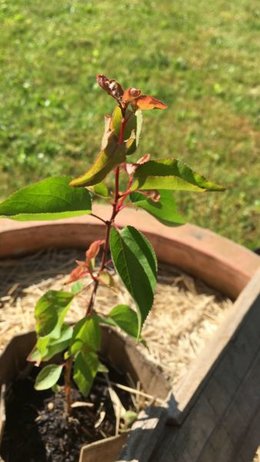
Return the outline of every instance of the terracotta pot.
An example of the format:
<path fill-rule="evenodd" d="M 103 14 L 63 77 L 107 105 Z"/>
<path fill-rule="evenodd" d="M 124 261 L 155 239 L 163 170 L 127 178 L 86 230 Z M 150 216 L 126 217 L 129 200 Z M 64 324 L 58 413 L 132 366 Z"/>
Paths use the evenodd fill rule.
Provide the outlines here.
<path fill-rule="evenodd" d="M 136 384 L 140 382 L 143 391 L 156 397 L 162 400 L 166 400 L 170 390 L 168 383 L 164 378 L 159 368 L 155 366 L 143 356 L 137 348 L 135 342 L 128 338 L 122 336 L 114 330 L 106 327 L 102 325 L 102 338 L 101 355 L 107 359 L 117 368 L 124 373 L 128 373 Z M 28 366 L 26 359 L 35 344 L 36 336 L 34 332 L 24 334 L 15 336 L 8 345 L 0 358 L 0 387 L 9 383 L 19 375 L 26 375 L 26 370 Z M 82 447 L 80 455 L 80 462 L 114 462 L 126 440 L 127 435 L 125 434 L 99 441 Z M 161 407 L 159 412 L 165 412 L 165 407 Z M 0 432 L 2 434 L 3 420 Z"/>
<path fill-rule="evenodd" d="M 211 231 L 189 224 L 172 228 L 167 227 L 157 222 L 154 218 L 142 211 L 131 209 L 124 209 L 118 217 L 117 222 L 118 226 L 125 226 L 130 224 L 146 234 L 154 247 L 160 261 L 171 264 L 201 279 L 210 286 L 235 300 L 239 294 L 254 274 L 259 265 L 259 257 L 247 249 Z M 95 239 L 104 238 L 104 224 L 91 216 L 48 222 L 18 222 L 4 219 L 0 221 L 0 258 L 27 254 L 42 249 L 71 247 L 84 249 Z M 111 207 L 98 205 L 94 208 L 95 213 L 105 218 L 109 218 Z"/>
<path fill-rule="evenodd" d="M 170 228 L 162 225 L 144 212 L 126 209 L 118 216 L 117 225 L 124 226 L 130 224 L 146 234 L 154 247 L 159 260 L 177 267 L 200 279 L 223 294 L 235 300 L 243 291 L 260 265 L 260 258 L 249 250 L 235 243 L 208 230 L 189 224 L 180 227 Z M 0 258 L 6 258 L 31 253 L 41 249 L 70 247 L 87 248 L 88 244 L 95 239 L 104 237 L 104 225 L 97 219 L 87 215 L 87 217 L 49 222 L 32 222 L 22 223 L 6 220 L 0 221 Z M 230 339 L 234 332 L 225 325 L 216 336 L 217 347 L 212 348 L 210 357 L 204 355 L 203 360 L 194 363 L 192 370 L 179 386 L 176 395 L 178 402 L 178 409 L 174 398 L 171 394 L 168 403 L 168 417 L 177 424 L 181 422 L 189 405 L 224 346 Z M 140 460 L 144 462 L 148 461 L 165 423 L 167 415 L 161 408 L 158 412 L 153 410 L 143 414 L 130 433 L 126 447 L 120 455 L 120 461 Z M 89 458 L 85 459 L 82 451 L 81 462 L 98 462 L 97 455 L 97 449 L 95 445 L 89 448 Z M 110 208 L 103 206 L 96 206 L 95 213 L 105 218 L 109 218 Z M 117 441 L 110 439 L 111 451 L 118 452 Z M 249 307 L 245 307 L 237 317 L 239 319 Z M 103 453 L 102 458 L 108 462 L 108 456 Z"/>

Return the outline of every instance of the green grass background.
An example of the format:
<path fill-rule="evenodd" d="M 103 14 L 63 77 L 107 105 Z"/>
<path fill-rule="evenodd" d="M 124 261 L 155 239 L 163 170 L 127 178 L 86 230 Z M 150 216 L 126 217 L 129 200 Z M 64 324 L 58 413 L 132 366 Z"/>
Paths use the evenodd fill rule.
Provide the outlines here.
<path fill-rule="evenodd" d="M 259 191 L 260 165 L 259 160 L 260 92 L 259 69 L 260 43 L 260 6 L 258 0 L 211 1 L 205 0 L 174 1 L 110 0 L 47 0 L 0 0 L 0 62 L 1 66 L 0 89 L 0 197 L 33 180 L 60 173 L 77 175 L 85 170 L 98 151 L 103 125 L 103 115 L 112 111 L 113 101 L 95 84 L 95 75 L 100 72 L 117 79 L 125 87 L 134 86 L 166 102 L 169 106 L 167 111 L 153 111 L 145 113 L 145 121 L 139 156 L 148 152 L 155 157 L 178 157 L 213 181 L 223 184 L 228 188 L 226 192 L 201 194 L 181 193 L 176 194 L 179 206 L 191 222 L 201 225 L 252 248 L 259 246 Z"/>

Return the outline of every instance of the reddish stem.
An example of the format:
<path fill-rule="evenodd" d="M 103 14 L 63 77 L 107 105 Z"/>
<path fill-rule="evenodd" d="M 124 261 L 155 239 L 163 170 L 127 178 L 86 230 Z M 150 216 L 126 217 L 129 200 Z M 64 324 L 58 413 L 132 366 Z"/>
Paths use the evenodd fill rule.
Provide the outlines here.
<path fill-rule="evenodd" d="M 106 226 L 106 230 L 105 243 L 102 256 L 100 267 L 97 275 L 95 278 L 94 284 L 92 292 L 87 308 L 86 312 L 86 316 L 91 316 L 92 313 L 97 290 L 99 285 L 99 276 L 105 267 L 106 263 L 107 255 L 109 247 L 109 240 L 111 227 L 118 212 L 119 188 L 119 181 L 120 167 L 118 166 L 115 171 L 115 188 L 114 201 L 112 205 L 112 212 L 110 220 L 105 221 Z"/>
<path fill-rule="evenodd" d="M 107 227 L 106 230 L 106 234 L 104 250 L 103 251 L 101 263 L 97 276 L 95 277 L 94 284 L 92 292 L 87 308 L 86 312 L 86 316 L 91 316 L 92 313 L 97 290 L 99 285 L 99 276 L 100 274 L 104 268 L 106 263 L 106 258 L 108 250 L 109 242 L 110 229 L 111 229 L 112 222 L 111 220 L 105 223 Z"/>
<path fill-rule="evenodd" d="M 123 112 L 122 115 L 123 116 L 120 128 L 119 136 L 118 140 L 118 144 L 123 144 L 124 142 L 124 133 L 125 129 L 128 119 L 125 118 Z"/>
<path fill-rule="evenodd" d="M 133 182 L 133 178 L 132 175 L 129 179 L 126 191 L 122 194 L 120 196 L 120 200 L 118 201 L 117 210 L 118 212 L 122 209 L 123 205 L 124 202 L 128 195 L 130 195 L 132 191 L 131 191 L 130 187 L 131 188 Z"/>
<path fill-rule="evenodd" d="M 73 358 L 71 357 L 67 359 L 65 363 L 65 370 L 64 374 L 65 388 L 64 386 L 65 391 L 66 403 L 66 407 L 65 412 L 67 417 L 69 417 L 71 414 L 72 410 L 71 405 L 72 401 L 71 396 L 71 371 L 73 362 Z"/>
<path fill-rule="evenodd" d="M 97 291 L 99 284 L 99 275 L 104 269 L 107 262 L 107 256 L 109 248 L 109 243 L 110 231 L 113 224 L 116 216 L 122 206 L 125 197 L 119 195 L 119 189 L 120 165 L 115 170 L 115 185 L 114 200 L 112 206 L 112 212 L 110 220 L 106 221 L 102 219 L 102 220 L 106 225 L 106 230 L 105 243 L 102 256 L 100 267 L 97 275 L 95 280 L 92 292 L 86 311 L 86 316 L 90 316 L 93 312 L 93 308 Z M 124 144 L 124 133 L 127 121 L 123 110 L 121 107 L 122 117 L 122 121 L 121 123 L 118 144 Z M 120 197 L 121 198 L 119 207 L 119 201 Z"/>
<path fill-rule="evenodd" d="M 89 214 L 95 218 L 99 219 L 101 221 L 105 224 L 106 224 L 106 221 L 101 217 L 91 212 L 91 214 Z"/>

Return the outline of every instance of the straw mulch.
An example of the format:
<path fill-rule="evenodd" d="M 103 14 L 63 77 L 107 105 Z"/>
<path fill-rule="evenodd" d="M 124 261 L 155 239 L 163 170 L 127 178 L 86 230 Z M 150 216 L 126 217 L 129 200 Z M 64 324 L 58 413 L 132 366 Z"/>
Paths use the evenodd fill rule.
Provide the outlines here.
<path fill-rule="evenodd" d="M 140 347 L 148 358 L 161 365 L 174 384 L 185 374 L 190 363 L 199 354 L 208 338 L 217 330 L 232 302 L 198 281 L 170 266 L 161 265 L 159 269 L 158 285 L 153 309 L 144 326 L 143 336 L 148 345 L 149 350 L 140 345 Z M 21 258 L 0 261 L 0 349 L 1 351 L 12 336 L 23 331 L 34 329 L 34 307 L 37 300 L 48 289 L 64 289 L 64 284 L 67 280 L 67 275 L 75 265 L 75 259 L 84 259 L 84 254 L 79 250 L 51 250 Z M 100 287 L 96 301 L 96 309 L 105 312 L 118 303 L 129 303 L 129 295 L 117 280 L 117 290 L 113 292 L 104 286 Z M 88 296 L 86 293 L 79 296 L 73 304 L 68 320 L 80 319 L 84 314 Z"/>
<path fill-rule="evenodd" d="M 253 458 L 253 462 L 260 462 L 260 445 L 259 447 L 256 454 L 255 455 L 254 460 Z"/>

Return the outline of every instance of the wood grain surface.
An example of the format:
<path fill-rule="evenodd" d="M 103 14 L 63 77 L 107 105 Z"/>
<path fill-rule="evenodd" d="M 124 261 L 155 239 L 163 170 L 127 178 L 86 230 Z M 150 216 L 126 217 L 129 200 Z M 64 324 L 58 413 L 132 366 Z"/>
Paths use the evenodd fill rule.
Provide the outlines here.
<path fill-rule="evenodd" d="M 216 348 L 222 347 L 222 351 L 200 385 L 199 392 L 194 394 L 191 400 L 187 403 L 187 389 L 183 388 L 182 393 L 175 399 L 184 400 L 178 403 L 183 412 L 179 427 L 166 425 L 159 441 L 153 453 L 149 459 L 150 462 L 252 462 L 253 456 L 260 441 L 260 297 L 259 293 L 260 285 L 260 272 L 258 272 L 234 306 L 239 314 L 232 327 L 232 319 L 229 320 L 231 327 L 223 326 L 223 336 L 219 338 L 219 346 L 215 343 Z M 214 341 L 206 350 L 206 354 L 211 358 Z M 194 388 L 191 381 L 190 389 Z M 236 331 L 231 335 L 232 330 Z"/>

